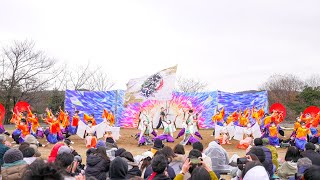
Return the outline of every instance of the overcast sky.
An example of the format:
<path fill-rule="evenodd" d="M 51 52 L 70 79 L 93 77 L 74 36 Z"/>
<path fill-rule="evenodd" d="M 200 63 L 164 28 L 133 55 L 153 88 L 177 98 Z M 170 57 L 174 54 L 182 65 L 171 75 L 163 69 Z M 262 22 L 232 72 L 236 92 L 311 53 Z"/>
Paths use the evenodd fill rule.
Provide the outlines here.
<path fill-rule="evenodd" d="M 285 1 L 273 0 L 259 1 L 255 0 L 247 1 L 177 0 L 156 0 L 140 1 L 129 0 L 99 1 L 43 0 L 35 1 L 19 0 L 1 0 L 0 5 L 0 46 L 7 45 L 14 40 L 33 39 L 36 43 L 37 48 L 44 50 L 50 56 L 54 57 L 61 63 L 66 62 L 70 65 L 91 63 L 105 67 L 116 84 L 115 88 L 125 89 L 129 79 L 153 73 L 162 69 L 178 64 L 178 75 L 200 79 L 209 83 L 209 90 L 238 91 L 256 89 L 274 73 L 292 73 L 304 78 L 312 74 L 319 73 L 320 65 L 320 1 Z"/>

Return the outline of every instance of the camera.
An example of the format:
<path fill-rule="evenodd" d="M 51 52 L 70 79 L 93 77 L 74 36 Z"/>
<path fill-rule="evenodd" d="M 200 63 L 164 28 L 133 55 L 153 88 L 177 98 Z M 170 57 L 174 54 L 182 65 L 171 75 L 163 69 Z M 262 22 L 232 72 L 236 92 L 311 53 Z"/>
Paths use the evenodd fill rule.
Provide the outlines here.
<path fill-rule="evenodd" d="M 246 157 L 242 158 L 238 158 L 237 160 L 237 163 L 238 165 L 245 164 L 248 162 L 248 158 Z"/>

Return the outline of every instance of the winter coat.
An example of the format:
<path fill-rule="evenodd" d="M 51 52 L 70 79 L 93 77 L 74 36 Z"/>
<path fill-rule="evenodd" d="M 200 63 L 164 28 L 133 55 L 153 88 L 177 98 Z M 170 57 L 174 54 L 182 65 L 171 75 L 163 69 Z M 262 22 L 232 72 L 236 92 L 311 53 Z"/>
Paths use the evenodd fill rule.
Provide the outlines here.
<path fill-rule="evenodd" d="M 309 158 L 312 162 L 313 166 L 314 165 L 320 166 L 320 154 L 316 152 L 313 150 L 307 150 L 303 152 L 300 154 L 304 157 L 305 157 Z"/>
<path fill-rule="evenodd" d="M 279 166 L 278 155 L 277 151 L 275 147 L 271 145 L 266 145 L 265 147 L 269 149 L 271 151 L 272 155 L 272 161 L 273 163 L 276 167 L 277 170 Z"/>
<path fill-rule="evenodd" d="M 110 176 L 110 180 L 125 180 L 129 178 L 126 178 L 128 174 L 128 163 L 120 157 L 116 157 L 111 163 L 110 168 L 110 173 L 109 171 Z"/>
<path fill-rule="evenodd" d="M 282 179 L 288 179 L 289 176 L 294 176 L 297 172 L 297 163 L 295 162 L 286 161 L 280 168 L 279 166 L 278 172 L 278 176 Z"/>
<path fill-rule="evenodd" d="M 127 158 L 121 158 L 124 160 L 128 163 L 128 173 L 126 177 L 127 178 L 129 179 L 136 176 L 140 177 L 141 175 L 141 170 L 139 168 L 138 164 L 134 162 L 132 162 L 126 159 Z"/>
<path fill-rule="evenodd" d="M 176 157 L 172 159 L 171 163 L 168 165 L 174 170 L 175 174 L 178 174 L 181 170 L 183 164 L 186 158 L 186 156 L 184 155 L 176 154 Z"/>
<path fill-rule="evenodd" d="M 105 180 L 107 176 L 106 177 L 108 170 L 109 172 L 110 165 L 110 161 L 105 160 L 104 158 L 98 155 L 91 154 L 87 156 L 87 165 L 85 171 L 86 178 L 87 177 L 93 177 L 99 180 Z"/>
<path fill-rule="evenodd" d="M 176 175 L 173 169 L 173 168 L 168 165 L 167 170 L 168 174 L 171 179 L 174 179 Z M 148 178 L 153 172 L 151 165 L 150 166 L 149 165 L 145 171 L 144 178 L 144 179 Z"/>
<path fill-rule="evenodd" d="M 18 180 L 22 179 L 23 175 L 26 170 L 28 165 L 25 161 L 21 160 L 13 163 L 4 164 L 2 168 L 1 166 L 1 170 L 2 180 Z"/>
<path fill-rule="evenodd" d="M 54 145 L 50 154 L 48 158 L 48 161 L 49 163 L 54 162 L 57 156 L 59 148 L 62 146 L 64 146 L 64 144 L 60 143 L 58 143 Z"/>
<path fill-rule="evenodd" d="M 6 151 L 10 149 L 9 147 L 5 146 L 5 145 L 0 143 L 0 166 L 2 166 L 4 162 L 3 161 L 3 157 Z"/>

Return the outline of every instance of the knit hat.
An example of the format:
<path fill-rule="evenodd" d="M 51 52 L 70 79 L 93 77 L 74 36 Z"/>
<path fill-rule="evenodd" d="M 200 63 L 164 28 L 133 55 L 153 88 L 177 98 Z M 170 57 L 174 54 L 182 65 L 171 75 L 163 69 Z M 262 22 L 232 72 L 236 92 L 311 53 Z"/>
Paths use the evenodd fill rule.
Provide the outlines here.
<path fill-rule="evenodd" d="M 4 164 L 5 163 L 13 163 L 20 160 L 23 160 L 23 155 L 21 151 L 17 149 L 10 149 L 6 151 L 3 157 Z"/>
<path fill-rule="evenodd" d="M 306 142 L 305 149 L 308 150 L 315 150 L 316 149 L 314 144 L 310 142 L 308 142 L 307 144 Z"/>
<path fill-rule="evenodd" d="M 163 141 L 157 138 L 156 140 L 155 138 L 154 144 L 154 148 L 156 148 L 160 149 L 164 147 L 163 143 L 161 142 Z"/>
<path fill-rule="evenodd" d="M 264 138 L 262 139 L 263 145 L 269 145 L 270 143 L 269 144 L 269 139 L 268 138 Z"/>
<path fill-rule="evenodd" d="M 72 153 L 72 150 L 67 146 L 61 146 L 58 151 L 58 154 L 67 153 Z"/>
<path fill-rule="evenodd" d="M 106 147 L 106 143 L 102 140 L 99 140 L 97 143 L 96 148 L 101 147 Z"/>
<path fill-rule="evenodd" d="M 37 144 L 37 142 L 36 138 L 32 135 L 28 134 L 30 135 L 26 135 L 25 138 L 25 142 L 29 143 L 30 144 Z"/>

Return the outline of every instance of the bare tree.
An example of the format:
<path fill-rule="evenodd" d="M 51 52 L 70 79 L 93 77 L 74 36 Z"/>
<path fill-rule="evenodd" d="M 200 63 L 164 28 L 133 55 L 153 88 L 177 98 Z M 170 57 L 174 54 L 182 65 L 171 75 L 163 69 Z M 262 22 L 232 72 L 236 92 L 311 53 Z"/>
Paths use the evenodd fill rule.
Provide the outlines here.
<path fill-rule="evenodd" d="M 311 75 L 308 79 L 307 78 L 305 82 L 306 86 L 313 87 L 320 87 L 320 75 L 318 74 L 313 74 L 315 75 Z"/>
<path fill-rule="evenodd" d="M 8 112 L 10 112 L 11 107 L 18 101 L 22 98 L 32 94 L 35 92 L 44 90 L 49 86 L 49 82 L 56 77 L 54 73 L 53 75 L 55 60 L 46 56 L 44 52 L 35 49 L 35 42 L 26 40 L 22 42 L 16 41 L 15 40 L 12 46 L 7 47 L 3 48 L 1 68 L 2 70 L 0 87 L 2 92 L 1 93 L 2 98 L 4 101 L 5 107 Z M 56 70 L 55 73 L 58 73 Z"/>
<path fill-rule="evenodd" d="M 203 91 L 207 88 L 208 84 L 207 83 L 196 79 L 188 78 L 178 77 L 177 80 L 177 90 L 183 92 L 199 92 Z"/>
<path fill-rule="evenodd" d="M 59 77 L 56 78 L 55 83 L 55 89 L 63 90 L 68 89 L 80 90 L 97 91 L 105 91 L 109 90 L 114 86 L 114 82 L 110 79 L 107 73 L 103 71 L 102 66 L 97 66 L 96 68 L 92 68 L 89 62 L 84 66 L 79 65 L 73 68 L 67 67 L 65 64 L 64 69 L 64 70 Z"/>

